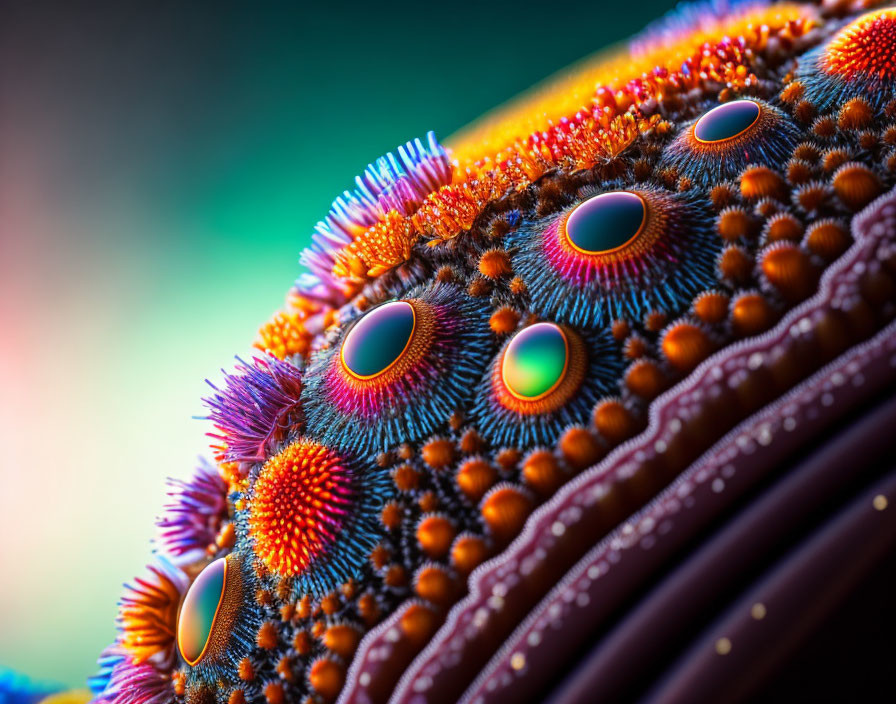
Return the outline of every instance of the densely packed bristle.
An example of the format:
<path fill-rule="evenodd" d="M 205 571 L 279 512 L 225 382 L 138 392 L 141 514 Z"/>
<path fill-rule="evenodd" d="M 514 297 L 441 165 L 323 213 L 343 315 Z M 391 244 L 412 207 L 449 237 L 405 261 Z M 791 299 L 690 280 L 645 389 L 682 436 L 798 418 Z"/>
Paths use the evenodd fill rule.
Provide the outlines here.
<path fill-rule="evenodd" d="M 526 542 L 529 515 L 565 494 L 564 486 L 646 430 L 656 398 L 743 341 L 771 330 L 786 313 L 816 294 L 825 269 L 853 247 L 852 217 L 896 184 L 896 70 L 891 59 L 896 10 L 884 9 L 853 17 L 850 5 L 712 1 L 676 11 L 617 56 L 587 62 L 544 90 L 497 112 L 442 147 L 431 133 L 374 162 L 334 204 L 301 257 L 307 269 L 287 295 L 286 306 L 261 327 L 256 346 L 268 354 L 235 367 L 207 400 L 217 467 L 202 464 L 190 480 L 171 482 L 171 499 L 160 521 L 160 549 L 171 558 L 125 588 L 116 642 L 102 655 L 92 691 L 105 704 L 322 704 L 355 683 L 351 662 L 368 648 L 367 634 L 384 620 L 397 653 L 389 687 L 464 595 L 469 574 L 515 541 Z M 891 305 L 894 266 L 882 264 L 866 275 L 863 292 L 878 308 Z M 657 468 L 650 487 L 626 487 L 644 498 L 672 470 Z M 710 437 L 698 426 L 682 458 Z M 871 330 L 874 313 L 859 309 L 855 324 Z"/>

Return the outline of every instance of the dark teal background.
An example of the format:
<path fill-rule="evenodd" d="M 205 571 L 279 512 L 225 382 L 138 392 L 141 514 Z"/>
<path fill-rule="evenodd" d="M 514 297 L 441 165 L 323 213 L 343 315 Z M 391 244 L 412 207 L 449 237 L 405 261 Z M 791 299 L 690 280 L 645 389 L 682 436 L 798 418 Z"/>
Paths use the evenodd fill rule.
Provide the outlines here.
<path fill-rule="evenodd" d="M 433 128 L 442 137 L 573 61 L 633 34 L 668 8 L 670 2 L 504 2 L 382 3 L 56 2 L 7 0 L 0 5 L 0 330 L 0 429 L 5 456 L 0 464 L 0 662 L 29 673 L 79 685 L 113 632 L 115 605 L 121 582 L 139 573 L 148 556 L 153 520 L 164 501 L 163 477 L 186 475 L 206 442 L 200 397 L 207 391 L 202 380 L 247 352 L 256 329 L 278 306 L 298 271 L 297 256 L 332 200 L 366 164 L 388 150 Z"/>

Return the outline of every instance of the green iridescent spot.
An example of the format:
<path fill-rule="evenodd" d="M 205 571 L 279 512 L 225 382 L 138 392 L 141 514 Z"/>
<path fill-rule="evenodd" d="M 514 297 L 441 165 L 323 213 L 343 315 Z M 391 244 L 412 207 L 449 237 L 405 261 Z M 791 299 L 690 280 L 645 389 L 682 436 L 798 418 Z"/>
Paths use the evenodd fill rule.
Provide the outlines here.
<path fill-rule="evenodd" d="M 699 142 L 712 143 L 724 141 L 735 137 L 752 127 L 759 119 L 761 112 L 760 105 L 751 100 L 737 100 L 717 106 L 700 117 L 694 127 L 694 136 Z"/>
<path fill-rule="evenodd" d="M 186 593 L 178 618 L 177 629 L 177 643 L 181 655 L 188 664 L 193 665 L 202 659 L 211 636 L 218 609 L 223 597 L 227 564 L 226 558 L 221 558 L 208 565 L 197 577 Z"/>
<path fill-rule="evenodd" d="M 404 301 L 394 301 L 380 306 L 365 314 L 349 331 L 342 344 L 341 357 L 345 369 L 353 376 L 362 379 L 378 376 L 387 370 L 399 360 L 408 347 L 415 328 L 415 313 L 412 305 Z"/>
<path fill-rule="evenodd" d="M 502 378 L 505 386 L 513 395 L 525 400 L 532 400 L 545 396 L 556 388 L 564 378 L 568 366 L 569 348 L 567 337 L 560 327 L 552 323 L 536 323 L 520 331 L 512 338 L 504 352 L 501 370 Z"/>
<path fill-rule="evenodd" d="M 582 252 L 589 254 L 605 253 L 623 246 L 640 232 L 646 217 L 646 207 L 643 199 L 637 194 L 625 191 L 618 191 L 597 195 L 579 204 L 567 217 L 564 226 L 566 235 L 573 247 Z"/>

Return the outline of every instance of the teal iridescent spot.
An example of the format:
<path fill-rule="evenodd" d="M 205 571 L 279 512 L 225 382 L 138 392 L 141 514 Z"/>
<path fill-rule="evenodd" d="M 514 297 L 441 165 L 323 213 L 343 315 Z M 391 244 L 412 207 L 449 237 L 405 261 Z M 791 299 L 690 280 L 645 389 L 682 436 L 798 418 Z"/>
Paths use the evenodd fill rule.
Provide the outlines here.
<path fill-rule="evenodd" d="M 354 376 L 361 379 L 370 378 L 383 373 L 398 361 L 408 347 L 415 328 L 415 313 L 412 305 L 404 301 L 394 301 L 380 306 L 367 313 L 350 329 L 343 342 L 341 352 L 342 363 L 347 371 Z"/>
<path fill-rule="evenodd" d="M 179 650 L 185 661 L 191 665 L 196 664 L 203 656 L 208 642 L 211 636 L 215 618 L 224 593 L 225 577 L 227 566 L 225 557 L 211 563 L 200 573 L 187 592 L 178 617 L 177 630 L 177 641 Z"/>
<path fill-rule="evenodd" d="M 625 191 L 618 191 L 597 195 L 581 203 L 567 216 L 564 227 L 566 235 L 570 242 L 577 250 L 590 254 L 596 254 L 613 250 L 623 246 L 640 232 L 646 216 L 646 206 L 644 200 L 637 194 Z"/>
<path fill-rule="evenodd" d="M 564 378 L 567 369 L 569 352 L 568 341 L 562 329 L 554 323 L 536 323 L 518 332 L 512 339 L 505 350 L 502 361 L 501 374 L 505 386 L 513 395 L 525 400 L 533 400 L 546 395 L 556 388 Z"/>
<path fill-rule="evenodd" d="M 752 127 L 759 119 L 761 112 L 759 104 L 751 100 L 737 100 L 717 106 L 700 117 L 694 127 L 694 136 L 699 142 L 712 143 L 724 141 L 735 137 Z"/>

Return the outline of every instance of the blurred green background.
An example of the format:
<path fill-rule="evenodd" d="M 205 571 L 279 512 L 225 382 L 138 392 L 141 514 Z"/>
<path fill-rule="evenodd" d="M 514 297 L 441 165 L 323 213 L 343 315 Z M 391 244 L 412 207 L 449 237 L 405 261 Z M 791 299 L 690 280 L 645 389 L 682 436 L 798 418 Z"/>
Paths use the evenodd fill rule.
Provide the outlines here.
<path fill-rule="evenodd" d="M 278 306 L 298 271 L 297 256 L 332 200 L 369 161 L 432 128 L 441 138 L 567 64 L 639 30 L 669 7 L 670 2 L 602 3 L 453 2 L 428 4 L 106 2 L 82 3 L 6 0 L 0 12 L 0 532 L 0 663 L 34 676 L 80 686 L 102 647 L 111 641 L 120 583 L 139 573 L 146 561 L 155 516 L 164 500 L 164 476 L 185 476 L 206 445 L 200 398 L 207 392 L 203 380 L 231 366 L 233 354 L 247 355 L 256 329 Z"/>

